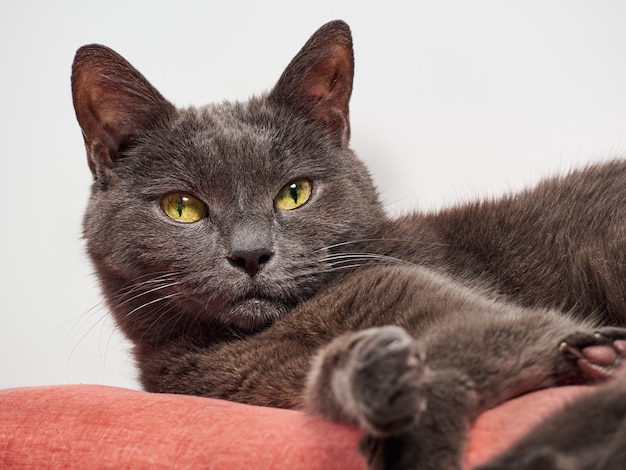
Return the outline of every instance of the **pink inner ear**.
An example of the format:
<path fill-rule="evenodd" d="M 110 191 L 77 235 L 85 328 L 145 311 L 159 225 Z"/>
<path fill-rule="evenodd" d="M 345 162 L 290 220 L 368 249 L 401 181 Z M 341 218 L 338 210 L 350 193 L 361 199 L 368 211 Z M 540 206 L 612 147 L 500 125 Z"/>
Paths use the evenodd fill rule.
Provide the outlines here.
<path fill-rule="evenodd" d="M 75 89 L 74 103 L 77 116 L 83 132 L 88 154 L 88 161 L 91 171 L 95 173 L 99 161 L 106 167 L 110 167 L 119 151 L 125 144 L 129 136 L 130 131 L 124 121 L 124 117 L 112 103 L 115 101 L 113 87 L 98 86 L 89 82 L 91 76 L 82 76 Z"/>
<path fill-rule="evenodd" d="M 331 22 L 317 31 L 294 58 L 283 73 L 271 95 L 270 99 L 282 104 L 287 104 L 293 109 L 310 117 L 321 123 L 329 130 L 339 135 L 344 144 L 349 134 L 349 119 L 348 115 L 349 103 L 352 87 L 353 65 L 352 45 L 349 28 L 342 22 Z"/>
<path fill-rule="evenodd" d="M 339 68 L 336 60 L 329 59 L 314 67 L 307 75 L 304 87 L 309 95 L 315 98 L 316 103 L 332 92 L 336 84 L 340 74 Z"/>
<path fill-rule="evenodd" d="M 73 64 L 72 87 L 75 111 L 87 146 L 88 158 L 91 170 L 95 172 L 100 163 L 108 168 L 119 156 L 120 150 L 128 145 L 134 135 L 152 127 L 169 116 L 175 108 L 127 61 L 112 50 L 100 45 L 89 45 L 78 50 Z"/>
<path fill-rule="evenodd" d="M 84 124 L 84 131 L 91 140 L 97 140 L 106 145 L 113 150 L 117 151 L 124 136 L 123 130 L 126 125 L 124 115 L 119 111 L 115 105 L 116 101 L 120 101 L 120 106 L 126 105 L 128 114 L 133 104 L 126 101 L 123 96 L 116 97 L 117 94 L 113 87 L 106 87 L 94 86 L 89 89 L 85 90 L 85 94 L 79 98 L 84 102 L 76 104 L 77 108 L 82 106 L 89 115 Z"/>
<path fill-rule="evenodd" d="M 340 53 L 311 68 L 306 74 L 302 87 L 304 95 L 310 97 L 312 106 L 310 111 L 315 119 L 324 123 L 335 132 L 343 131 L 341 140 L 349 138 L 349 101 L 351 94 L 352 79 L 351 74 L 351 59 L 346 60 L 345 56 L 341 57 L 341 52 L 336 47 L 335 51 Z"/>

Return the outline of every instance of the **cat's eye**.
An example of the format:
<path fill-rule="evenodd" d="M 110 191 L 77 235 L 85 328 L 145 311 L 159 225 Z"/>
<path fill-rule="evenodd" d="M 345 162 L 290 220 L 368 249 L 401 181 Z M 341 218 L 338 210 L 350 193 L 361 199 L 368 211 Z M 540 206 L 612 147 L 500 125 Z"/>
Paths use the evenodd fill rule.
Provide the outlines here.
<path fill-rule="evenodd" d="M 307 179 L 302 178 L 291 182 L 284 186 L 278 193 L 274 200 L 274 204 L 277 209 L 286 211 L 295 209 L 301 206 L 307 202 L 311 196 L 312 192 L 312 183 Z"/>
<path fill-rule="evenodd" d="M 204 204 L 199 200 L 193 196 L 182 193 L 172 193 L 165 196 L 161 199 L 161 207 L 167 216 L 168 215 L 173 220 L 184 223 L 191 223 L 199 221 L 204 217 L 206 210 Z"/>

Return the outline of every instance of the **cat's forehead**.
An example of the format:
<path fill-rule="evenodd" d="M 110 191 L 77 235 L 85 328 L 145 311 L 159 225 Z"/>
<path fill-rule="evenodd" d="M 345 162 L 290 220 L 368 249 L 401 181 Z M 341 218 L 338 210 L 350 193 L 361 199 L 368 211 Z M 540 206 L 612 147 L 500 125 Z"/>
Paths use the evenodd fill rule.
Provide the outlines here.
<path fill-rule="evenodd" d="M 169 141 L 187 154 L 183 158 L 187 163 L 204 165 L 213 172 L 245 172 L 249 170 L 260 176 L 259 172 L 275 176 L 284 172 L 299 171 L 317 166 L 325 167 L 321 160 L 325 160 L 327 152 L 323 151 L 324 142 L 317 140 L 302 122 L 273 108 L 262 99 L 252 99 L 247 102 L 230 102 L 180 110 L 170 130 Z"/>
<path fill-rule="evenodd" d="M 218 135 L 224 135 L 232 137 L 252 136 L 258 138 L 268 137 L 268 132 L 276 129 L 274 114 L 269 106 L 264 106 L 256 99 L 249 102 L 225 102 L 218 104 L 212 104 L 188 109 L 186 113 L 181 113 L 180 118 L 192 121 L 201 128 Z"/>
<path fill-rule="evenodd" d="M 219 153 L 225 156 L 231 155 L 233 157 L 247 155 L 250 159 L 268 152 L 272 144 L 277 138 L 278 132 L 271 119 L 239 103 L 224 103 L 220 105 L 209 105 L 201 107 L 190 108 L 180 111 L 173 125 L 173 132 L 184 135 L 189 146 L 198 149 L 203 149 L 210 153 Z"/>
<path fill-rule="evenodd" d="M 308 149 L 314 139 L 308 139 L 306 146 L 300 142 L 298 125 L 280 116 L 259 100 L 255 103 L 228 103 L 180 109 L 168 126 L 146 141 L 146 146 L 138 152 L 147 156 L 153 162 L 148 173 L 144 174 L 148 185 L 163 184 L 172 189 L 193 191 L 197 195 L 209 199 L 215 197 L 222 200 L 238 196 L 251 200 L 255 195 L 268 194 L 273 197 L 275 192 L 291 180 L 302 177 L 314 178 L 326 171 L 326 154 L 320 145 L 314 145 L 314 150 Z"/>
<path fill-rule="evenodd" d="M 251 163 L 256 160 L 266 159 L 271 147 L 272 133 L 267 127 L 244 118 L 238 113 L 231 112 L 233 106 L 227 106 L 223 105 L 192 108 L 181 110 L 172 124 L 169 133 L 167 145 L 173 146 L 178 158 L 187 164 L 195 165 L 204 163 L 208 168 L 230 170 L 232 166 L 238 166 L 241 160 L 245 159 Z"/>

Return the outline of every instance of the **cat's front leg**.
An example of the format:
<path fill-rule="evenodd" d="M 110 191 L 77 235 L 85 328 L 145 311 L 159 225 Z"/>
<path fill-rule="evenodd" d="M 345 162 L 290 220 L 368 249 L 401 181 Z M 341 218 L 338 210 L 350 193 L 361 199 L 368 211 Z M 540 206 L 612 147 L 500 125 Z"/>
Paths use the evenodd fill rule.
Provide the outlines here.
<path fill-rule="evenodd" d="M 306 406 L 312 411 L 334 421 L 356 424 L 372 436 L 383 437 L 399 434 L 409 429 L 422 413 L 426 405 L 425 374 L 423 352 L 418 342 L 403 329 L 395 326 L 385 326 L 347 333 L 337 338 L 320 350 L 315 359 L 307 381 L 305 396 Z"/>
<path fill-rule="evenodd" d="M 477 402 L 477 398 L 473 382 L 457 368 L 438 371 L 427 371 L 425 387 L 427 398 L 426 409 L 407 431 L 400 434 L 383 438 L 367 435 L 363 438 L 360 447 L 367 460 L 369 469 L 374 470 L 459 470 L 463 468 L 465 444 Z"/>

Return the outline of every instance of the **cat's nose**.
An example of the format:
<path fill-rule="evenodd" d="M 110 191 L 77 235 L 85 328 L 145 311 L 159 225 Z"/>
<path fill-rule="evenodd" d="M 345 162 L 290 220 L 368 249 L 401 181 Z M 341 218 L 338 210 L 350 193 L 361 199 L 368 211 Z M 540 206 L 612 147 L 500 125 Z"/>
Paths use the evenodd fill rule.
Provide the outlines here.
<path fill-rule="evenodd" d="M 271 258 L 274 254 L 271 250 L 264 248 L 260 248 L 260 249 L 234 250 L 233 251 L 228 258 L 229 262 L 234 266 L 244 270 L 250 277 L 254 277 L 259 271 Z"/>

